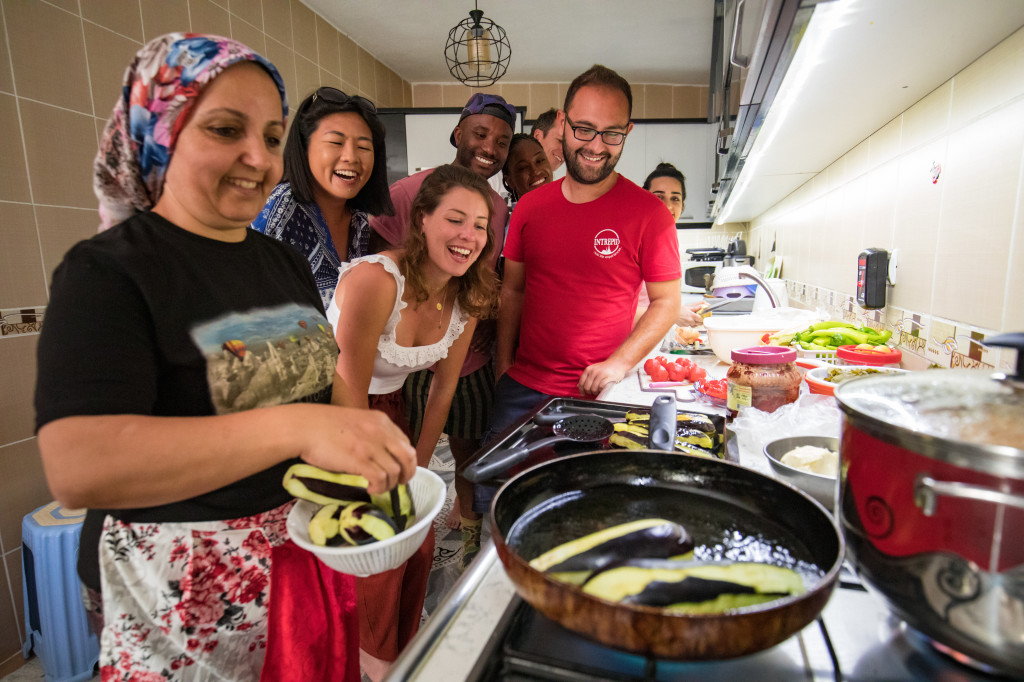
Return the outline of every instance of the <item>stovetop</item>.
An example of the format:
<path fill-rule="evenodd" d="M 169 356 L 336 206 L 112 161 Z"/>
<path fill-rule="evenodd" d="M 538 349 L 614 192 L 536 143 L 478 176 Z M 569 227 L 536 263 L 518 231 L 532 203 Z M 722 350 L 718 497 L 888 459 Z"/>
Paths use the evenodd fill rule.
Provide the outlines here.
<path fill-rule="evenodd" d="M 964 666 L 934 649 L 923 636 L 905 626 L 887 611 L 880 598 L 865 591 L 849 571 L 818 619 L 796 635 L 770 649 L 749 656 L 725 661 L 689 662 L 658 660 L 625 653 L 591 642 L 541 615 L 517 596 L 510 603 L 468 679 L 519 682 L 585 680 L 599 682 L 690 680 L 826 680 L 906 682 L 920 680 L 941 680 L 945 682 L 991 681 L 1000 679 Z"/>

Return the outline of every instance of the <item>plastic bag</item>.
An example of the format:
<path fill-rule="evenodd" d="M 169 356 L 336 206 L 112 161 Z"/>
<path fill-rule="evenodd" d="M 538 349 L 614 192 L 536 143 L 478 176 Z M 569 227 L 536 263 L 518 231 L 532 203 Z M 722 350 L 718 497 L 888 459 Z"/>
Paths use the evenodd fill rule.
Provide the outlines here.
<path fill-rule="evenodd" d="M 741 463 L 766 473 L 770 469 L 763 455 L 763 446 L 773 440 L 795 436 L 814 435 L 840 437 L 841 414 L 834 397 L 805 393 L 795 402 L 781 407 L 770 413 L 750 407 L 742 408 L 729 426 L 730 438 L 737 441 Z"/>

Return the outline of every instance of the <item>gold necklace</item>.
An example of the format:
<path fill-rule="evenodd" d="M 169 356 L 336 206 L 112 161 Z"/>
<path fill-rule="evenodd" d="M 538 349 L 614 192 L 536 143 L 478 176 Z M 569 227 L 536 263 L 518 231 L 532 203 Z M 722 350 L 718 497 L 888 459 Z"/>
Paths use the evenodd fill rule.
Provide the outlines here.
<path fill-rule="evenodd" d="M 447 283 L 443 291 L 443 296 L 441 301 L 436 304 L 437 309 L 440 313 L 438 323 L 438 328 L 440 329 L 442 325 L 444 304 L 446 303 L 447 293 Z"/>

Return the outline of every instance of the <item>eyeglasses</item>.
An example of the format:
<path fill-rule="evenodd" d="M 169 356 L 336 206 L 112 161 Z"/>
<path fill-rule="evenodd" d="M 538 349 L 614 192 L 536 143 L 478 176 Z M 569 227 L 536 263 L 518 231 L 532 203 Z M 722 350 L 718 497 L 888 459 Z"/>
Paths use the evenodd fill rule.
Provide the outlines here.
<path fill-rule="evenodd" d="M 591 141 L 598 135 L 600 135 L 604 143 L 611 146 L 616 146 L 621 145 L 626 137 L 626 133 L 615 131 L 598 131 L 592 128 L 573 125 L 570 119 L 566 115 L 565 119 L 567 123 L 572 130 L 575 138 L 581 141 Z"/>
<path fill-rule="evenodd" d="M 311 103 L 315 103 L 318 98 L 331 103 L 342 105 L 352 102 L 367 107 L 371 112 L 376 113 L 376 106 L 369 100 L 359 95 L 351 96 L 335 88 L 327 86 L 323 86 L 316 90 Z"/>

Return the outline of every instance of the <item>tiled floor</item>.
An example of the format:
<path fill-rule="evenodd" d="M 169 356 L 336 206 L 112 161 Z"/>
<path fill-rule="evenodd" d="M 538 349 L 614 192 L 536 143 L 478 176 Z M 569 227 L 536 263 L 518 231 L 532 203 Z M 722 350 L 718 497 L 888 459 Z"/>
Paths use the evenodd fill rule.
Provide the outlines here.
<path fill-rule="evenodd" d="M 461 532 L 448 529 L 445 525 L 445 520 L 454 502 L 454 462 L 447 444 L 447 438 L 443 436 L 430 463 L 430 469 L 442 477 L 448 487 L 448 495 L 445 503 L 434 523 L 436 539 L 434 565 L 428 583 L 428 590 L 425 602 L 427 614 L 431 613 L 460 576 L 459 561 L 461 554 Z M 1 678 L 0 682 L 35 682 L 45 679 L 43 668 L 39 658 L 34 656 L 19 669 Z M 486 523 L 484 531 L 486 540 Z M 98 676 L 92 680 L 99 680 Z"/>

